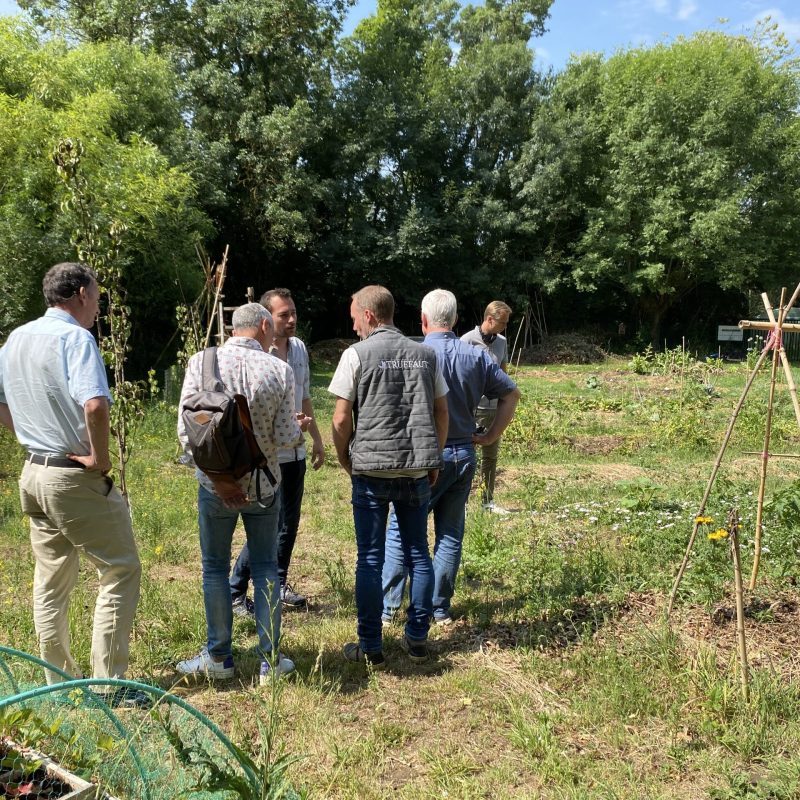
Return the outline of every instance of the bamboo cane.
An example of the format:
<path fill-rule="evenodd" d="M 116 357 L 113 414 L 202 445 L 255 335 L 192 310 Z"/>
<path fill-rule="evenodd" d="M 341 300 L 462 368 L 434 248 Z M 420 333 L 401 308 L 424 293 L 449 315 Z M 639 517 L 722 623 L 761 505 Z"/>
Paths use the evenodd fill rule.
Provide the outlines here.
<path fill-rule="evenodd" d="M 738 536 L 738 513 L 736 509 L 731 509 L 728 520 L 728 527 L 731 543 L 731 549 L 734 568 L 734 578 L 736 605 L 737 631 L 737 640 L 741 671 L 741 681 L 743 694 L 745 702 L 749 702 L 750 695 L 749 688 L 749 672 L 744 621 L 743 586 Z"/>
<path fill-rule="evenodd" d="M 696 518 L 701 516 L 704 511 L 725 452 L 729 443 L 736 421 L 749 391 L 769 351 L 766 347 L 760 355 L 748 379 L 730 420 L 703 496 Z M 700 523 L 696 521 L 670 594 L 666 614 L 667 618 L 669 618 L 696 538 Z"/>
<path fill-rule="evenodd" d="M 749 590 L 754 591 L 760 561 L 763 517 L 763 510 L 769 455 L 769 444 L 771 436 L 771 430 L 777 369 L 779 358 L 779 345 L 784 314 L 785 288 L 782 289 L 777 323 L 774 330 L 775 340 L 772 345 L 773 353 L 767 411 L 765 421 L 765 431 L 763 452 L 761 460 L 760 477 L 755 526 L 754 556 L 749 585 Z"/>
<path fill-rule="evenodd" d="M 781 337 L 779 354 L 789 390 L 798 427 L 800 424 L 800 402 L 798 402 L 798 395 L 796 386 Z M 762 293 L 761 296 L 766 312 L 771 323 L 777 324 L 770 302 L 766 293 Z M 784 311 L 784 320 L 788 312 Z"/>
<path fill-rule="evenodd" d="M 514 353 L 517 352 L 517 344 L 519 340 L 519 337 L 526 320 L 527 310 L 520 322 L 511 352 L 510 359 L 511 363 L 514 364 Z M 522 348 L 521 348 L 517 355 L 517 360 L 515 374 L 516 375 L 519 369 L 519 362 Z"/>
<path fill-rule="evenodd" d="M 741 329 L 766 330 L 774 330 L 774 323 L 767 321 L 762 321 L 740 320 L 737 326 Z M 800 324 L 796 323 L 786 323 L 783 327 L 784 332 L 800 332 Z"/>
<path fill-rule="evenodd" d="M 209 345 L 215 317 L 216 313 L 221 313 L 219 309 L 221 305 L 220 299 L 226 276 L 229 245 L 226 245 L 223 255 L 221 263 L 219 267 L 211 313 L 209 321 L 204 344 L 206 349 Z"/>
<path fill-rule="evenodd" d="M 800 454 L 774 453 L 769 453 L 769 458 L 800 458 Z M 759 451 L 743 451 L 742 455 L 754 455 L 761 456 L 763 452 Z"/>

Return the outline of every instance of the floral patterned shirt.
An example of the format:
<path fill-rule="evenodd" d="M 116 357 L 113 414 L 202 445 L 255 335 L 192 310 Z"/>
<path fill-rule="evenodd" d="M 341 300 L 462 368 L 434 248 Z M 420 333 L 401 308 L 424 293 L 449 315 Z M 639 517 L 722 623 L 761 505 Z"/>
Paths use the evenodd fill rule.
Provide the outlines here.
<path fill-rule="evenodd" d="M 255 436 L 275 480 L 279 483 L 281 478 L 277 455 L 278 447 L 291 445 L 302 435 L 296 418 L 294 392 L 295 379 L 292 369 L 288 364 L 264 351 L 255 339 L 235 336 L 228 339 L 217 352 L 219 375 L 228 392 L 243 394 L 248 400 Z M 202 389 L 202 363 L 203 351 L 192 356 L 188 364 L 181 394 L 178 418 L 178 435 L 189 462 L 193 464 L 181 415 L 184 398 Z M 239 482 L 242 490 L 255 497 L 255 476 L 246 475 Z M 208 490 L 213 492 L 213 483 L 205 474 L 197 470 L 198 481 Z M 262 472 L 261 481 L 262 496 L 270 495 L 270 483 Z"/>

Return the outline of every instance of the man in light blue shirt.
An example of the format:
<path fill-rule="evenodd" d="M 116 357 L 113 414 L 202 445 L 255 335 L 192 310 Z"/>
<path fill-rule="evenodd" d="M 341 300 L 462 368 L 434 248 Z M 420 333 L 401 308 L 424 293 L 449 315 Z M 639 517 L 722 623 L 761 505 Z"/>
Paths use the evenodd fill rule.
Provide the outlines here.
<path fill-rule="evenodd" d="M 424 343 L 435 351 L 448 387 L 447 399 L 449 422 L 447 438 L 443 453 L 444 465 L 432 490 L 429 509 L 434 515 L 435 540 L 433 564 L 434 574 L 433 615 L 435 623 L 451 624 L 450 607 L 461 556 L 465 522 L 465 510 L 476 466 L 475 445 L 490 444 L 498 439 L 512 419 L 520 394 L 515 384 L 485 351 L 461 341 L 452 331 L 457 318 L 457 300 L 451 292 L 439 288 L 427 294 L 422 300 L 421 315 Z M 396 519 L 392 514 L 388 526 L 382 579 L 384 594 L 383 621 L 389 623 L 400 606 L 407 570 L 399 540 Z M 482 434 L 475 434 L 474 414 L 480 398 L 484 396 L 497 400 L 497 411 L 491 426 Z"/>
<path fill-rule="evenodd" d="M 95 610 L 91 657 L 93 678 L 121 678 L 127 670 L 129 639 L 138 600 L 141 569 L 127 503 L 107 475 L 111 467 L 109 452 L 109 409 L 111 398 L 102 358 L 90 330 L 98 314 L 99 288 L 93 271 L 81 263 L 64 263 L 53 266 L 44 277 L 43 288 L 48 308 L 44 316 L 14 330 L 0 352 L 0 422 L 14 432 L 28 454 L 19 482 L 22 510 L 30 519 L 30 538 L 35 561 L 33 593 L 34 620 L 42 658 L 60 671 L 46 670 L 48 682 L 63 680 L 63 673 L 80 678 L 82 671 L 71 655 L 69 641 L 69 599 L 78 578 L 80 551 L 98 569 L 99 589 Z M 113 706 L 148 706 L 148 695 L 118 689 L 107 696 Z"/>

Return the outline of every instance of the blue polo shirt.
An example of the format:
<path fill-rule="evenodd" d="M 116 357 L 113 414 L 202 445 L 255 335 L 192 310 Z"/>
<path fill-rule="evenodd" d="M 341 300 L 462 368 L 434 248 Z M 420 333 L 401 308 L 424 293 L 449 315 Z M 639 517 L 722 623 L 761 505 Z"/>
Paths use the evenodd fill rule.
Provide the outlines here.
<path fill-rule="evenodd" d="M 90 445 L 84 417 L 84 403 L 95 397 L 105 397 L 111 400 L 104 364 L 93 336 L 68 313 L 60 308 L 49 308 L 44 316 L 14 330 L 0 351 L 0 401 L 9 406 L 18 441 L 30 452 L 42 455 L 90 455 Z"/>
<path fill-rule="evenodd" d="M 494 400 L 503 397 L 515 389 L 516 385 L 492 359 L 486 351 L 461 341 L 452 331 L 429 333 L 423 342 L 436 351 L 448 389 L 447 397 L 449 417 L 447 444 L 452 445 L 471 443 L 475 428 L 474 415 L 482 395 Z"/>

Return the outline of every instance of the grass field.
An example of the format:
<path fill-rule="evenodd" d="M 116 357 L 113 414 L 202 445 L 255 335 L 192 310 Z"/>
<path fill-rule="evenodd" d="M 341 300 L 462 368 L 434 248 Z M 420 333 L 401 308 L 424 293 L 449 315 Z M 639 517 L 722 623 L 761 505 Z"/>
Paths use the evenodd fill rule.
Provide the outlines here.
<path fill-rule="evenodd" d="M 716 798 L 800 798 L 800 705 L 799 650 L 800 461 L 771 460 L 761 577 L 756 592 L 746 598 L 753 690 L 749 705 L 741 697 L 735 646 L 731 561 L 727 540 L 713 541 L 706 535 L 725 522 L 729 508 L 737 507 L 743 519 L 743 551 L 749 575 L 759 466 L 763 437 L 768 371 L 758 381 L 742 414 L 708 511 L 713 518 L 698 540 L 670 627 L 663 622 L 663 608 L 723 432 L 747 375 L 745 365 L 703 366 L 674 354 L 638 363 L 639 375 L 623 359 L 592 366 L 524 367 L 516 374 L 524 397 L 502 448 L 497 501 L 517 512 L 505 518 L 486 514 L 470 499 L 463 565 L 453 610 L 458 624 L 431 632 L 433 661 L 414 666 L 401 651 L 402 626 L 386 630 L 387 672 L 371 675 L 342 659 L 341 646 L 354 638 L 353 573 L 355 550 L 348 480 L 329 445 L 327 465 L 307 477 L 304 513 L 289 580 L 311 599 L 308 613 L 284 613 L 284 649 L 299 667 L 275 698 L 280 748 L 298 757 L 288 774 L 297 790 L 315 798 Z M 233 638 L 239 672 L 235 681 L 214 685 L 178 683 L 174 663 L 196 652 L 205 641 L 193 475 L 176 463 L 175 409 L 156 403 L 139 429 L 130 470 L 133 516 L 145 571 L 132 651 L 131 675 L 169 687 L 191 701 L 243 746 L 254 749 L 255 716 L 269 707 L 259 695 L 254 624 L 237 620 Z M 30 602 L 32 560 L 15 488 L 21 453 L 5 432 L 0 438 L 0 640 L 21 649 L 35 651 Z M 86 566 L 72 608 L 74 653 L 87 665 L 95 577 Z M 772 451 L 793 454 L 800 439 L 784 384 L 779 385 Z M 332 404 L 325 390 L 331 369 L 316 365 L 313 399 L 327 443 Z"/>

